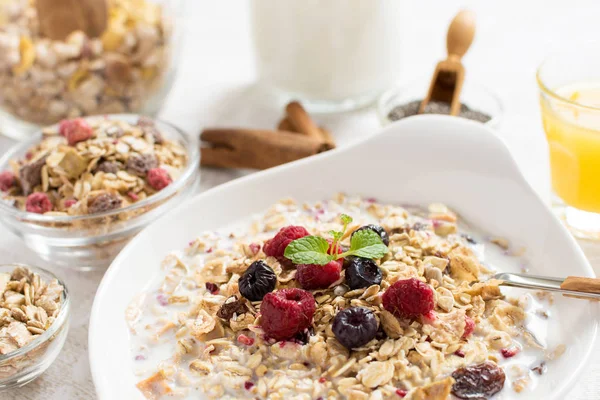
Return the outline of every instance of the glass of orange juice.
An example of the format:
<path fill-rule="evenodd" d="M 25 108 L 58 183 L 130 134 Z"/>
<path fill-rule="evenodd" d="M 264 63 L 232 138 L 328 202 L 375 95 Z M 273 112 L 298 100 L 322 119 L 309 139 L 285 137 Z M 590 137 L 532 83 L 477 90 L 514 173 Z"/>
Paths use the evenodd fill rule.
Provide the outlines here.
<path fill-rule="evenodd" d="M 577 237 L 592 239 L 600 239 L 600 58 L 597 43 L 588 49 L 577 47 L 551 55 L 538 69 L 537 80 L 539 87 L 542 119 L 549 146 L 552 187 L 557 197 L 556 209 L 566 224 Z"/>

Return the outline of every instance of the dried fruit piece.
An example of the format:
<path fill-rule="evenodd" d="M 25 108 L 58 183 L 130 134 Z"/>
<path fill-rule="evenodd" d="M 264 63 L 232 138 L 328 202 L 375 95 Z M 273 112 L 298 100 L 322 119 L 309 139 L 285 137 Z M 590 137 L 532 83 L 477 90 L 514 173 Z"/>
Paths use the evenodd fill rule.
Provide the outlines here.
<path fill-rule="evenodd" d="M 172 183 L 172 179 L 166 170 L 159 168 L 154 168 L 149 170 L 147 174 L 147 180 L 149 185 L 154 189 L 158 191 L 162 190 L 166 187 L 171 183 Z"/>
<path fill-rule="evenodd" d="M 0 173 L 0 191 L 6 192 L 12 188 L 16 183 L 15 177 L 13 173 L 9 171 L 4 171 Z"/>
<path fill-rule="evenodd" d="M 274 290 L 277 282 L 277 277 L 272 268 L 267 265 L 264 261 L 259 260 L 252 263 L 240 278 L 238 284 L 241 295 L 251 301 L 259 301 L 263 299 L 266 294 Z"/>
<path fill-rule="evenodd" d="M 469 400 L 485 400 L 502 390 L 505 380 L 505 374 L 503 370 L 495 364 L 491 362 L 486 362 L 478 365 L 460 368 L 453 372 L 452 377 L 456 380 L 452 387 L 452 394 L 460 399 Z"/>
<path fill-rule="evenodd" d="M 378 266 L 374 260 L 358 257 L 350 257 L 345 260 L 346 272 L 345 277 L 347 285 L 352 289 L 366 288 L 372 285 L 379 285 L 382 280 L 382 273 Z"/>
<path fill-rule="evenodd" d="M 90 139 L 93 135 L 93 130 L 86 121 L 82 118 L 76 118 L 61 121 L 59 125 L 59 133 L 67 139 L 69 145 L 73 146 L 79 142 L 84 141 Z"/>
<path fill-rule="evenodd" d="M 13 66 L 13 73 L 18 76 L 23 74 L 30 69 L 34 62 L 36 57 L 35 47 L 30 37 L 25 36 L 21 36 L 19 46 L 20 57 L 20 61 L 18 65 Z"/>
<path fill-rule="evenodd" d="M 21 167 L 19 171 L 19 177 L 23 194 L 27 196 L 32 193 L 35 187 L 41 184 L 42 180 L 41 171 L 46 162 L 47 155 L 40 158 Z"/>
<path fill-rule="evenodd" d="M 41 214 L 48 212 L 52 210 L 53 206 L 51 202 L 46 193 L 38 192 L 31 194 L 27 197 L 26 202 L 26 211 L 34 213 Z"/>
<path fill-rule="evenodd" d="M 72 148 L 66 148 L 61 160 L 58 164 L 65 172 L 68 177 L 72 179 L 78 178 L 87 168 L 87 162 L 82 156 L 78 154 L 76 150 Z"/>
<path fill-rule="evenodd" d="M 141 177 L 145 177 L 150 169 L 158 167 L 158 160 L 154 154 L 143 154 L 141 155 L 133 154 L 127 161 L 126 165 L 128 172 L 132 173 Z"/>
<path fill-rule="evenodd" d="M 94 198 L 88 205 L 88 214 L 94 214 L 104 212 L 120 208 L 123 200 L 116 195 L 111 193 L 102 193 Z"/>
<path fill-rule="evenodd" d="M 234 314 L 240 315 L 246 313 L 247 310 L 246 301 L 245 299 L 237 299 L 237 296 L 232 296 L 223 303 L 217 313 L 217 316 L 225 320 L 228 320 L 232 318 Z M 235 300 L 229 300 L 233 298 Z"/>
<path fill-rule="evenodd" d="M 352 307 L 339 311 L 335 317 L 332 326 L 332 330 L 338 341 L 348 349 L 352 349 L 362 347 L 375 337 L 378 329 L 378 323 L 373 311 L 365 307 Z"/>
<path fill-rule="evenodd" d="M 100 172 L 109 173 L 115 174 L 123 168 L 123 166 L 121 163 L 114 161 L 104 161 L 100 163 L 99 163 L 95 169 L 94 168 L 94 173 Z"/>

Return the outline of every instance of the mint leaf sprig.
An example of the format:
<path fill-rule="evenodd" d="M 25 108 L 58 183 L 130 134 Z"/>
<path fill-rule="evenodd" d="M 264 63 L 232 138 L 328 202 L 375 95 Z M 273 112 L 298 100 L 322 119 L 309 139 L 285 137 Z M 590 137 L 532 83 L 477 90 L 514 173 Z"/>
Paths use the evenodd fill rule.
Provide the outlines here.
<path fill-rule="evenodd" d="M 335 260 L 350 256 L 354 256 L 372 259 L 377 259 L 382 257 L 388 252 L 388 248 L 383 243 L 381 237 L 375 232 L 369 229 L 357 231 L 351 237 L 350 249 L 338 255 L 339 244 L 347 229 L 348 225 L 352 222 L 352 218 L 344 214 L 340 217 L 344 225 L 342 231 L 329 231 L 333 238 L 331 245 L 333 255 L 328 253 L 330 246 L 329 242 L 323 237 L 311 235 L 292 241 L 285 249 L 284 256 L 289 259 L 295 264 L 312 264 L 323 265 Z"/>

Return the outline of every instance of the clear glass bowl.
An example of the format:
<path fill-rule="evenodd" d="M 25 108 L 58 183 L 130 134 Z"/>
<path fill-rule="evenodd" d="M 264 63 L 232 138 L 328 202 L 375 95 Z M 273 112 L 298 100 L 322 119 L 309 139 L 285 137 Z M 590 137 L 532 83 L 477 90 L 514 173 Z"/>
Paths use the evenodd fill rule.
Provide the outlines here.
<path fill-rule="evenodd" d="M 57 317 L 48 330 L 22 348 L 10 353 L 0 356 L 0 392 L 12 388 L 23 386 L 40 376 L 55 360 L 63 347 L 69 328 L 70 297 L 65 283 L 49 271 L 40 268 L 18 264 L 5 264 L 0 266 L 0 272 L 11 272 L 18 266 L 24 267 L 38 274 L 45 282 L 55 279 L 64 287 L 61 299 L 61 308 Z"/>
<path fill-rule="evenodd" d="M 499 128 L 503 113 L 503 106 L 499 97 L 492 91 L 486 87 L 481 85 L 465 81 L 461 93 L 461 102 L 470 108 L 475 111 L 480 111 L 492 117 L 486 124 L 493 128 Z M 397 106 L 418 100 L 422 100 L 426 94 L 429 86 L 429 81 L 424 79 L 398 86 L 391 89 L 384 93 L 379 99 L 377 105 L 377 112 L 382 125 L 386 125 L 392 122 L 388 117 L 389 113 Z"/>
<path fill-rule="evenodd" d="M 75 32 L 62 41 L 46 39 L 39 32 L 34 2 L 19 0 L 9 0 L 0 4 L 0 14 L 11 16 L 0 35 L 0 53 L 4 55 L 0 61 L 0 118 L 1 134 L 20 140 L 31 136 L 40 126 L 54 124 L 62 119 L 83 116 L 122 113 L 137 113 L 154 116 L 158 113 L 173 84 L 182 42 L 181 35 L 183 24 L 185 0 L 111 0 L 107 28 L 100 38 L 88 38 L 81 32 Z"/>
<path fill-rule="evenodd" d="M 175 126 L 163 121 L 155 120 L 156 126 L 165 138 L 179 142 L 188 152 L 188 164 L 179 178 L 158 193 L 126 207 L 98 214 L 78 216 L 48 216 L 22 211 L 5 202 L 0 201 L 0 221 L 13 232 L 24 240 L 26 245 L 44 259 L 56 265 L 80 270 L 107 267 L 124 246 L 142 229 L 150 223 L 194 193 L 198 187 L 200 178 L 199 165 L 199 146 L 196 139 L 187 135 Z M 8 169 L 9 160 L 24 157 L 30 147 L 41 140 L 41 132 L 37 132 L 32 138 L 15 146 L 0 159 L 0 172 Z M 132 114 L 107 115 L 106 118 L 119 119 L 134 124 L 140 116 Z"/>

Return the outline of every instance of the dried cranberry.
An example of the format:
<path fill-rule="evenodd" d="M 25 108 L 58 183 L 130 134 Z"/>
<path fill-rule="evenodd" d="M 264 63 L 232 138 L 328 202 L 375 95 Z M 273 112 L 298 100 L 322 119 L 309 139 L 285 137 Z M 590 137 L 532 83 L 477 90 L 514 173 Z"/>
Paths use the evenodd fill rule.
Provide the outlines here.
<path fill-rule="evenodd" d="M 76 204 L 77 202 L 77 200 L 75 199 L 68 199 L 64 201 L 64 206 L 65 208 L 69 208 Z"/>
<path fill-rule="evenodd" d="M 406 390 L 398 389 L 397 389 L 395 393 L 401 398 L 407 397 L 406 396 L 408 392 Z"/>
<path fill-rule="evenodd" d="M 53 206 L 47 194 L 45 193 L 37 192 L 29 195 L 26 200 L 26 211 L 34 213 L 41 214 L 48 212 L 52 210 Z"/>
<path fill-rule="evenodd" d="M 461 349 L 459 349 L 455 351 L 454 354 L 455 355 L 459 357 L 464 358 L 465 356 L 465 354 L 463 350 Z"/>
<path fill-rule="evenodd" d="M 503 370 L 495 364 L 491 362 L 486 362 L 478 365 L 460 368 L 454 371 L 451 376 L 456 380 L 452 387 L 452 394 L 460 399 L 469 400 L 485 400 L 502 390 L 505 380 L 505 374 Z"/>
<path fill-rule="evenodd" d="M 254 344 L 255 340 L 243 334 L 240 334 L 237 339 L 238 342 L 247 346 L 251 346 Z"/>
<path fill-rule="evenodd" d="M 0 191 L 6 192 L 12 188 L 15 184 L 16 182 L 15 177 L 13 173 L 9 171 L 5 171 L 0 173 Z"/>
<path fill-rule="evenodd" d="M 210 282 L 206 282 L 205 285 L 206 289 L 212 294 L 217 294 L 219 291 L 219 286 L 214 283 Z"/>
<path fill-rule="evenodd" d="M 254 387 L 254 384 L 252 382 L 248 381 L 247 380 L 244 384 L 244 388 L 249 391 L 250 390 Z"/>
<path fill-rule="evenodd" d="M 159 191 L 163 189 L 172 183 L 172 179 L 169 175 L 167 171 L 161 168 L 153 168 L 148 171 L 147 176 L 147 180 L 149 185 L 155 190 Z"/>
<path fill-rule="evenodd" d="M 231 319 L 235 313 L 239 315 L 244 313 L 247 311 L 246 300 L 244 299 L 240 299 L 238 300 L 236 296 L 232 296 L 233 301 L 228 301 L 228 299 L 223 303 L 217 313 L 217 316 L 222 319 L 227 320 Z"/>
<path fill-rule="evenodd" d="M 122 203 L 122 199 L 115 194 L 107 193 L 102 193 L 94 198 L 88 205 L 88 214 L 94 214 L 104 212 L 120 208 Z"/>
<path fill-rule="evenodd" d="M 510 358 L 515 356 L 519 352 L 519 348 L 517 347 L 513 347 L 511 348 L 505 348 L 501 349 L 501 354 L 502 354 L 504 358 Z"/>
<path fill-rule="evenodd" d="M 475 328 L 475 321 L 471 318 L 470 317 L 465 315 L 465 327 L 464 332 L 462 337 L 464 338 L 468 338 L 473 332 Z"/>
<path fill-rule="evenodd" d="M 154 154 L 144 154 L 142 155 L 134 154 L 127 159 L 126 167 L 129 172 L 142 177 L 146 176 L 149 170 L 158 167 L 158 160 Z"/>
<path fill-rule="evenodd" d="M 42 182 L 41 171 L 46 162 L 47 156 L 44 156 L 21 167 L 19 171 L 19 178 L 21 185 L 22 192 L 26 196 L 32 193 L 36 186 L 40 185 Z"/>

